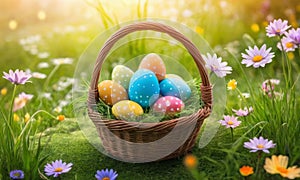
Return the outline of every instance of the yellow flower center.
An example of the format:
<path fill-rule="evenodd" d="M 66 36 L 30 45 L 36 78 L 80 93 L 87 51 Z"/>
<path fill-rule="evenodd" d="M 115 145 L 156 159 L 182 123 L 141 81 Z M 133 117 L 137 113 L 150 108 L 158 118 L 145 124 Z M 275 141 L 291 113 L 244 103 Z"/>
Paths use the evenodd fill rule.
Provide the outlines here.
<path fill-rule="evenodd" d="M 276 32 L 279 33 L 282 31 L 279 29 L 277 29 Z"/>
<path fill-rule="evenodd" d="M 237 84 L 236 80 L 233 79 L 229 81 L 227 85 L 229 90 L 233 90 L 236 89 L 237 85 Z"/>
<path fill-rule="evenodd" d="M 17 173 L 12 174 L 16 177 L 21 177 L 21 173 L 17 172 Z"/>
<path fill-rule="evenodd" d="M 63 170 L 64 169 L 59 167 L 55 169 L 54 172 L 62 172 Z"/>
<path fill-rule="evenodd" d="M 110 178 L 109 177 L 106 177 L 102 178 L 102 180 L 110 180 Z"/>
<path fill-rule="evenodd" d="M 263 149 L 264 147 L 264 145 L 263 144 L 259 144 L 258 143 L 257 148 Z"/>
<path fill-rule="evenodd" d="M 260 55 L 255 55 L 257 56 L 254 56 L 252 60 L 255 62 L 259 62 L 264 58 Z"/>
<path fill-rule="evenodd" d="M 234 124 L 233 121 L 230 120 L 226 123 L 229 125 L 233 125 Z"/>
<path fill-rule="evenodd" d="M 292 42 L 288 42 L 285 44 L 287 48 L 292 48 L 293 47 L 293 43 Z"/>
<path fill-rule="evenodd" d="M 285 168 L 279 166 L 275 168 L 280 172 L 281 175 L 281 173 L 284 174 L 288 173 L 288 170 Z"/>

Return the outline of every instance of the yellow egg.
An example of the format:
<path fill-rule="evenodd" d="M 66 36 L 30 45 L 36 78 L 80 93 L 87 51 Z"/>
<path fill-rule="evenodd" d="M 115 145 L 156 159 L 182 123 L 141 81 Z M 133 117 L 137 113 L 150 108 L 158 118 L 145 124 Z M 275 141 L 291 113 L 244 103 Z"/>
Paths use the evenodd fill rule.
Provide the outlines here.
<path fill-rule="evenodd" d="M 142 60 L 139 66 L 139 69 L 147 69 L 153 71 L 159 81 L 163 80 L 165 78 L 166 72 L 166 68 L 164 63 L 160 56 L 154 53 L 149 53 L 151 54 L 146 55 Z"/>
<path fill-rule="evenodd" d="M 138 104 L 135 102 L 128 100 L 122 100 L 124 101 L 119 101 L 119 102 L 113 105 L 112 110 L 113 115 L 118 119 L 120 119 L 130 121 L 135 120 L 136 118 L 144 113 L 142 107 Z"/>
<path fill-rule="evenodd" d="M 118 102 L 122 100 L 126 100 L 128 99 L 128 95 L 126 90 L 119 84 L 111 80 L 105 80 L 101 82 L 100 82 L 98 86 L 98 92 L 101 100 L 102 100 L 108 105 L 113 105 Z"/>

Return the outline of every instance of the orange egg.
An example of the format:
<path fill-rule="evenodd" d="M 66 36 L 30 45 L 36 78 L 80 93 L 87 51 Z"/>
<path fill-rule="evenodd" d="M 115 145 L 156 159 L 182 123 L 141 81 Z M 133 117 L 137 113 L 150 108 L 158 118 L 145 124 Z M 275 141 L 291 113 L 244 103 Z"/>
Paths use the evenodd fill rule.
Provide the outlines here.
<path fill-rule="evenodd" d="M 156 76 L 159 81 L 163 80 L 165 78 L 166 72 L 166 68 L 164 63 L 160 56 L 154 53 L 149 53 L 151 54 L 146 55 L 142 60 L 139 66 L 139 69 L 146 69 L 150 70 L 155 73 Z"/>
<path fill-rule="evenodd" d="M 113 105 L 118 102 L 122 100 L 126 100 L 128 99 L 128 95 L 126 90 L 119 84 L 111 80 L 105 80 L 101 82 L 100 82 L 98 86 L 98 92 L 101 100 L 102 100 L 108 105 Z"/>

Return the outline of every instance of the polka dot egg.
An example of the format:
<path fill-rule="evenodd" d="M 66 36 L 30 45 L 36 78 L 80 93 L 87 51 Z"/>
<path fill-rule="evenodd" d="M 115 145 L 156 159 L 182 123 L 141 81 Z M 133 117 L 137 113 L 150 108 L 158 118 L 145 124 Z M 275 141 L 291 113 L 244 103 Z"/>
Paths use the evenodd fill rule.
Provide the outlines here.
<path fill-rule="evenodd" d="M 112 112 L 114 116 L 118 119 L 127 120 L 135 120 L 135 118 L 143 114 L 144 113 L 142 107 L 138 104 L 135 102 L 128 100 L 122 100 L 124 101 L 120 101 L 113 106 L 112 108 Z"/>
<path fill-rule="evenodd" d="M 185 105 L 184 104 L 181 99 L 177 98 L 178 97 L 168 96 L 164 96 L 166 97 L 161 97 L 157 100 L 153 106 L 153 112 L 158 113 L 163 113 L 167 115 L 170 115 L 175 114 L 181 112 L 184 108 Z"/>
<path fill-rule="evenodd" d="M 135 72 L 130 81 L 129 87 L 128 91 L 129 99 L 136 102 L 144 108 L 150 107 L 154 102 L 158 99 L 160 90 L 159 85 L 159 83 L 155 75 L 152 71 L 145 69 L 140 69 Z"/>
<path fill-rule="evenodd" d="M 155 73 L 156 76 L 159 81 L 163 80 L 165 78 L 166 72 L 166 68 L 164 63 L 160 56 L 154 53 L 149 53 L 151 54 L 146 55 L 142 60 L 139 66 L 139 69 L 146 69 L 150 70 Z"/>
<path fill-rule="evenodd" d="M 100 82 L 98 86 L 98 92 L 101 100 L 102 100 L 108 105 L 113 105 L 118 102 L 122 100 L 126 100 L 128 99 L 128 95 L 125 89 L 119 84 L 111 80 L 105 80 L 101 82 Z"/>
<path fill-rule="evenodd" d="M 191 95 L 191 90 L 187 83 L 182 79 L 181 78 L 177 78 L 169 77 L 171 78 L 167 78 L 160 82 L 160 92 L 162 96 L 174 96 L 179 98 L 184 101 L 188 99 Z"/>
<path fill-rule="evenodd" d="M 119 65 L 115 66 L 112 72 L 112 80 L 118 83 L 124 87 L 126 89 L 128 89 L 129 83 L 131 78 L 134 73 L 132 70 L 127 67 L 123 65 Z"/>

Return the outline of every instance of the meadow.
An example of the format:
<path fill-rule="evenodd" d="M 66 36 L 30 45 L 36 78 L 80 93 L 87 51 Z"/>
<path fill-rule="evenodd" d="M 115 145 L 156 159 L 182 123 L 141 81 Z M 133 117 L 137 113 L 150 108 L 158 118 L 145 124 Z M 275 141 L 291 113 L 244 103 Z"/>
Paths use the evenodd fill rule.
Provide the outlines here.
<path fill-rule="evenodd" d="M 141 0 L 135 1 L 115 0 L 110 2 L 97 0 L 55 1 L 27 1 L 3 1 L 0 23 L 1 32 L 0 55 L 1 62 L 0 95 L 0 179 L 96 179 L 113 180 L 117 176 L 112 172 L 104 172 L 111 169 L 118 174 L 117 179 L 272 179 L 300 179 L 300 113 L 299 83 L 300 51 L 300 6 L 299 2 L 290 0 L 283 6 L 275 0 L 255 1 L 206 0 L 196 1 L 185 1 L 179 0 L 166 2 Z M 163 22 L 175 28 L 189 38 L 196 46 L 204 57 L 213 87 L 214 102 L 211 116 L 204 122 L 192 151 L 187 155 L 164 161 L 144 163 L 131 163 L 118 161 L 100 152 L 99 141 L 94 142 L 95 129 L 86 113 L 86 101 L 93 68 L 100 49 L 109 36 L 125 25 L 146 20 Z M 175 72 L 181 72 L 185 80 L 199 79 L 199 74 L 191 56 L 182 45 L 167 35 L 150 32 L 140 32 L 121 40 L 110 52 L 101 71 L 101 79 L 109 79 L 113 68 L 119 64 L 125 64 L 134 69 L 143 55 L 153 52 L 164 55 L 165 63 Z M 210 62 L 217 62 L 221 59 L 226 65 L 218 63 L 209 66 Z M 231 70 L 224 70 L 224 66 L 231 67 Z M 176 69 L 177 66 L 182 66 L 184 70 Z M 25 72 L 16 72 L 17 68 Z"/>

